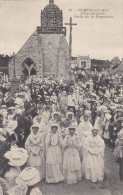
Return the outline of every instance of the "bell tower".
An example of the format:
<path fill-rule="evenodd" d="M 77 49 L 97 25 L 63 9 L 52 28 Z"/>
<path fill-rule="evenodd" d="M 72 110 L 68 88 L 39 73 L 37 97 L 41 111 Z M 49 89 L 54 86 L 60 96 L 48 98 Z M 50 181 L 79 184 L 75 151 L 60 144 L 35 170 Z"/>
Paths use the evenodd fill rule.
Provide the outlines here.
<path fill-rule="evenodd" d="M 23 74 L 28 77 L 28 75 L 34 75 L 34 73 L 38 76 L 42 78 L 50 78 L 54 80 L 55 79 L 60 80 L 58 79 L 63 78 L 66 80 L 70 80 L 71 78 L 71 68 L 69 60 L 70 59 L 69 54 L 69 47 L 65 35 L 66 37 L 66 27 L 63 26 L 63 13 L 61 9 L 56 5 L 54 0 L 49 0 L 48 3 L 41 12 L 41 24 L 40 26 L 36 28 L 35 32 L 31 35 L 27 41 L 19 51 L 16 55 L 16 62 L 15 75 L 21 77 Z M 9 72 L 11 76 L 14 69 L 14 62 L 12 59 L 9 63 Z"/>
<path fill-rule="evenodd" d="M 62 11 L 58 6 L 54 4 L 54 0 L 49 0 L 49 4 L 42 10 L 41 11 L 41 27 L 37 27 L 37 32 L 42 34 L 64 34 L 66 37 L 66 27 L 63 27 L 63 16 Z"/>
<path fill-rule="evenodd" d="M 54 3 L 54 0 L 49 0 L 49 3 Z"/>

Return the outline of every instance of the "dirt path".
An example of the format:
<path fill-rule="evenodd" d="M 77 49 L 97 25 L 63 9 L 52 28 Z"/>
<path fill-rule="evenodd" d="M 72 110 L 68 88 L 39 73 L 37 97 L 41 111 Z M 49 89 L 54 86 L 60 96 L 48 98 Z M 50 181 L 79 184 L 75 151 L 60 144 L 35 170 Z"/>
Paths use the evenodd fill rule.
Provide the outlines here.
<path fill-rule="evenodd" d="M 120 192 L 118 191 L 123 192 L 123 182 L 121 182 L 120 183 L 118 171 L 119 173 L 118 163 L 115 162 L 116 160 L 112 154 L 112 150 L 107 147 L 106 146 L 105 153 L 105 177 L 104 181 L 100 184 L 97 185 L 93 184 L 89 181 L 83 180 L 74 185 L 69 185 L 64 183 L 54 184 L 47 184 L 43 181 L 44 182 L 41 182 L 39 186 L 41 190 L 43 195 L 122 195 L 118 193 Z"/>

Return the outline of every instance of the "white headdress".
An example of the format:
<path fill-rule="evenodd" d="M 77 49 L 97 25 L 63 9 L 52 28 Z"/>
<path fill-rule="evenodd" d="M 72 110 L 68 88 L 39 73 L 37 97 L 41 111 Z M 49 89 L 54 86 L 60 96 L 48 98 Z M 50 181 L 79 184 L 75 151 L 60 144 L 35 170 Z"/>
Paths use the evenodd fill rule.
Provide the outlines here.
<path fill-rule="evenodd" d="M 111 119 L 111 115 L 108 113 L 106 114 L 105 115 L 106 119 L 109 120 Z"/>
<path fill-rule="evenodd" d="M 52 127 L 50 128 L 55 127 L 59 128 L 59 125 L 56 123 L 52 123 L 50 126 Z"/>
<path fill-rule="evenodd" d="M 71 116 L 74 117 L 74 113 L 72 112 L 67 112 L 66 115 L 67 118 L 69 115 L 73 115 Z"/>
<path fill-rule="evenodd" d="M 99 127 L 96 125 L 95 124 L 93 128 L 92 126 L 92 131 L 95 130 L 99 131 Z"/>
<path fill-rule="evenodd" d="M 39 130 L 39 126 L 36 122 L 36 124 L 33 124 L 30 129 L 32 133 L 32 131 L 33 128 L 38 128 Z"/>
<path fill-rule="evenodd" d="M 52 115 L 53 118 L 55 116 L 53 115 L 57 115 L 60 116 L 60 112 L 53 112 Z"/>

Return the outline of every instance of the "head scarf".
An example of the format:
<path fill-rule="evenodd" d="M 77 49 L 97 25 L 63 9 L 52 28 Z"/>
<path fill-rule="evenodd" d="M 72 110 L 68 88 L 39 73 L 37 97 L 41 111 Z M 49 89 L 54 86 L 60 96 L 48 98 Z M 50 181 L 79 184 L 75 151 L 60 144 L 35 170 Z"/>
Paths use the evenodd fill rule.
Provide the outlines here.
<path fill-rule="evenodd" d="M 31 131 L 31 136 L 34 137 L 38 137 L 39 135 L 38 136 L 39 132 L 39 125 L 37 124 L 33 124 L 35 125 L 32 125 L 30 129 Z M 38 130 L 36 134 L 33 133 L 33 128 L 36 127 L 38 128 Z"/>
<path fill-rule="evenodd" d="M 69 115 L 72 115 L 72 119 L 74 117 L 74 113 L 72 112 L 67 112 L 66 115 L 67 118 Z"/>

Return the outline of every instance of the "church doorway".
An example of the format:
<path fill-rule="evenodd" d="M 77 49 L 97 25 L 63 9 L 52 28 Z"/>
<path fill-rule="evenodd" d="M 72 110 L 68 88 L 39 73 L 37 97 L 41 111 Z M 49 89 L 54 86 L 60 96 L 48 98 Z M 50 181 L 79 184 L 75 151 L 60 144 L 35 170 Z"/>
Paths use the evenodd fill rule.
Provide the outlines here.
<path fill-rule="evenodd" d="M 27 58 L 27 60 L 26 58 L 22 64 L 22 70 L 23 76 L 25 79 L 25 80 L 29 78 L 33 75 L 36 75 L 36 66 L 34 62 L 31 58 Z"/>

